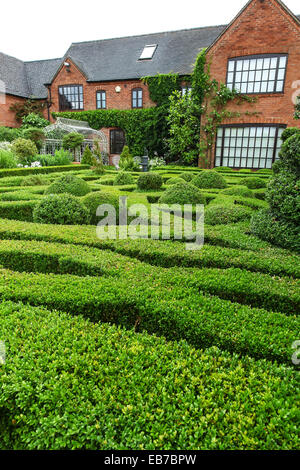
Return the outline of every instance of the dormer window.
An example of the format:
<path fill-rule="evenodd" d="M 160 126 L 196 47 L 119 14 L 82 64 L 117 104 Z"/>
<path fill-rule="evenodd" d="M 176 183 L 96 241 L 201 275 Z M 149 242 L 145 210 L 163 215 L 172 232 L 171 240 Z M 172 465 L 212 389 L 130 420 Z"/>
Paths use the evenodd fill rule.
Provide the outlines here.
<path fill-rule="evenodd" d="M 145 46 L 141 55 L 139 59 L 140 60 L 150 60 L 152 59 L 157 48 L 157 44 L 153 45 L 147 45 Z"/>

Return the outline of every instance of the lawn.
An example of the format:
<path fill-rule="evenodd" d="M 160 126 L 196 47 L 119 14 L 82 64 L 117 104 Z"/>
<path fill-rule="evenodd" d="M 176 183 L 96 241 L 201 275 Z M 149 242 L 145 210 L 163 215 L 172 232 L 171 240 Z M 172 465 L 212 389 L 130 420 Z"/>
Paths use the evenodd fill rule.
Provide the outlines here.
<path fill-rule="evenodd" d="M 166 167 L 154 171 L 164 179 L 160 189 L 139 190 L 136 184 L 140 174 L 132 172 L 132 184 L 114 185 L 116 171 L 109 169 L 101 177 L 86 167 L 75 168 L 57 168 L 50 173 L 23 169 L 0 172 L 0 341 L 5 341 L 6 359 L 0 367 L 0 449 L 101 449 L 105 450 L 246 449 L 268 450 L 299 449 L 299 371 L 292 361 L 293 343 L 299 339 L 300 275 L 299 254 L 261 240 L 250 233 L 250 216 L 267 207 L 264 194 L 271 172 L 232 171 L 223 169 L 217 172 L 225 180 L 226 188 L 205 187 L 199 190 L 205 201 L 205 242 L 202 250 L 186 251 L 186 239 L 176 240 L 174 234 L 176 217 L 172 217 L 171 240 L 133 239 L 100 240 L 96 234 L 96 226 L 90 223 L 62 225 L 36 222 L 35 209 L 44 200 L 51 185 L 64 175 L 75 175 L 85 181 L 89 194 L 75 196 L 83 205 L 90 194 L 107 193 L 111 197 L 128 196 L 128 207 L 143 203 L 147 208 L 168 192 L 174 178 L 204 173 L 196 168 Z M 260 184 L 253 182 L 254 175 Z"/>

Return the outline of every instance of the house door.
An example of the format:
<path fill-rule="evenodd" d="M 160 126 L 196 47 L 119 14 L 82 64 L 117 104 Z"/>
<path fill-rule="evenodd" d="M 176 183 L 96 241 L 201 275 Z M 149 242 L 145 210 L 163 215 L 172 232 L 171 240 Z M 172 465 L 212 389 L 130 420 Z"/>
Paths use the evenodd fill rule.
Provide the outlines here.
<path fill-rule="evenodd" d="M 125 144 L 125 135 L 123 130 L 121 129 L 112 129 L 114 130 L 110 130 L 110 153 L 112 154 L 116 154 L 118 155 L 122 153 L 123 148 Z"/>

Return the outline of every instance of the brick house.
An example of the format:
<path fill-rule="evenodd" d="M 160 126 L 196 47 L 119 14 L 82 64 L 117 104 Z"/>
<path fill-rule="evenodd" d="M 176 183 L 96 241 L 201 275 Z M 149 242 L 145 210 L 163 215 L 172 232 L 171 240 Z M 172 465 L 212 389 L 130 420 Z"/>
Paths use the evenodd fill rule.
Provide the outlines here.
<path fill-rule="evenodd" d="M 183 75 L 191 74 L 196 57 L 202 48 L 208 48 L 208 56 L 212 63 L 211 70 L 213 77 L 247 94 L 255 94 L 258 98 L 255 108 L 259 115 L 237 119 L 233 122 L 224 122 L 218 132 L 215 148 L 215 157 L 210 166 L 229 166 L 235 168 L 270 168 L 278 155 L 280 134 L 285 126 L 294 125 L 292 96 L 295 92 L 294 83 L 300 79 L 300 18 L 293 15 L 280 0 L 250 0 L 237 16 L 228 26 L 224 25 L 129 37 L 77 43 L 72 44 L 63 58 L 42 61 L 24 62 L 0 53 L 0 80 L 6 84 L 6 104 L 0 104 L 0 125 L 15 126 L 14 115 L 9 109 L 12 103 L 30 98 L 49 101 L 49 109 L 45 116 L 49 118 L 52 111 L 106 109 L 128 109 L 156 106 L 150 99 L 148 88 L 140 79 L 145 76 L 174 72 Z M 103 129 L 110 143 L 110 156 L 119 155 L 126 140 L 122 129 Z"/>

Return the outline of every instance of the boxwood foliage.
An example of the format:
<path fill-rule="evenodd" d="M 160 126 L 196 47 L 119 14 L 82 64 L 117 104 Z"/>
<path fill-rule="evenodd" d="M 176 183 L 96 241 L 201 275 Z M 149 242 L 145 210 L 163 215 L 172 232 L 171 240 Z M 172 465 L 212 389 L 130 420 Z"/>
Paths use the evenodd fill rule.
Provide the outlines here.
<path fill-rule="evenodd" d="M 50 194 L 43 198 L 35 207 L 33 213 L 33 221 L 39 223 L 51 224 L 74 225 L 87 224 L 89 220 L 89 212 L 85 205 L 76 197 L 69 194 Z"/>
<path fill-rule="evenodd" d="M 182 179 L 184 178 L 179 177 L 175 177 L 173 178 L 169 178 L 166 182 L 165 184 L 168 185 L 173 185 L 179 183 L 183 183 L 187 180 Z"/>
<path fill-rule="evenodd" d="M 137 181 L 137 183 L 138 189 L 143 190 L 159 190 L 162 186 L 163 182 L 163 178 L 158 173 L 148 172 L 149 173 L 144 173 L 140 175 Z"/>
<path fill-rule="evenodd" d="M 213 170 L 206 170 L 196 175 L 192 180 L 192 184 L 202 189 L 215 188 L 221 189 L 226 188 L 227 185 L 225 180 L 223 176 L 219 173 Z"/>
<path fill-rule="evenodd" d="M 134 177 L 129 173 L 125 171 L 119 171 L 116 176 L 113 183 L 115 184 L 113 185 L 127 185 L 134 184 L 135 182 Z"/>
<path fill-rule="evenodd" d="M 0 217 L 6 219 L 10 219 L 22 221 L 33 222 L 33 211 L 36 205 L 36 201 L 30 200 L 20 200 L 18 201 L 6 201 L 0 202 Z"/>
<path fill-rule="evenodd" d="M 254 189 L 265 188 L 267 184 L 266 183 L 262 178 L 256 177 L 248 177 L 241 180 L 241 184 L 246 186 L 249 189 Z"/>
<path fill-rule="evenodd" d="M 252 210 L 248 208 L 244 207 L 239 207 L 238 205 L 234 206 L 221 206 L 215 205 L 213 206 L 208 206 L 205 211 L 205 223 L 211 225 L 228 224 L 235 223 L 241 221 L 250 219 L 252 214 Z"/>
<path fill-rule="evenodd" d="M 82 201 L 89 211 L 90 219 L 89 219 L 91 224 L 95 225 L 99 222 L 99 218 L 96 214 L 97 209 L 100 205 L 107 204 L 111 205 L 115 208 L 116 212 L 116 220 L 118 220 L 119 210 L 119 198 L 116 194 L 103 191 L 98 191 L 91 193 L 82 198 Z"/>
<path fill-rule="evenodd" d="M 1 365 L 0 406 L 2 411 L 0 419 L 0 445 L 2 449 L 31 450 L 96 449 L 100 450 L 125 449 L 247 449 L 295 449 L 300 445 L 297 431 L 297 408 L 295 400 L 295 373 L 291 368 L 226 353 L 215 347 L 202 351 L 193 349 L 185 342 L 168 342 L 164 339 L 103 324 L 93 324 L 80 317 L 71 317 L 67 314 L 5 301 L 0 307 L 0 337 L 6 338 L 7 360 L 5 365 Z"/>
<path fill-rule="evenodd" d="M 289 316 L 260 308 L 254 308 L 218 298 L 201 291 L 201 287 L 189 287 L 184 281 L 184 275 L 172 280 L 175 271 L 169 272 L 168 283 L 164 286 L 166 273 L 152 272 L 151 276 L 146 279 L 141 268 L 139 274 L 129 272 L 121 278 L 107 276 L 82 278 L 78 276 L 67 275 L 22 273 L 7 271 L 3 269 L 0 273 L 0 298 L 8 300 L 25 302 L 35 306 L 45 306 L 50 309 L 56 309 L 78 315 L 84 315 L 92 320 L 112 323 L 165 336 L 169 340 L 186 340 L 192 345 L 198 347 L 208 347 L 214 345 L 229 351 L 250 355 L 257 358 L 265 358 L 291 364 L 291 344 L 298 339 L 299 319 L 294 315 Z M 227 286 L 233 283 L 230 275 L 227 279 Z M 238 285 L 235 281 L 233 287 L 238 293 Z M 236 270 L 235 276 L 240 276 L 241 270 Z M 216 289 L 222 289 L 217 287 L 218 277 L 215 282 Z M 209 284 L 210 276 L 203 290 Z M 261 286 L 261 299 L 264 294 Z M 246 295 L 251 296 L 250 289 Z M 226 285 L 225 278 L 222 287 Z"/>
<path fill-rule="evenodd" d="M 159 200 L 160 203 L 167 204 L 205 204 L 207 199 L 201 194 L 200 190 L 191 184 L 187 183 L 183 181 L 170 186 L 162 195 Z"/>
<path fill-rule="evenodd" d="M 37 174 L 43 174 L 61 172 L 72 171 L 79 171 L 86 170 L 90 168 L 88 165 L 83 165 L 79 164 L 77 165 L 72 165 L 61 166 L 45 167 L 23 168 L 5 169 L 0 169 L 0 179 L 5 177 L 18 176 L 23 176 Z"/>
<path fill-rule="evenodd" d="M 57 179 L 45 189 L 45 194 L 57 194 L 68 193 L 74 196 L 83 196 L 90 192 L 90 189 L 88 183 L 82 179 L 70 174 L 66 174 Z"/>

